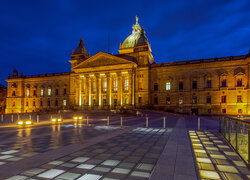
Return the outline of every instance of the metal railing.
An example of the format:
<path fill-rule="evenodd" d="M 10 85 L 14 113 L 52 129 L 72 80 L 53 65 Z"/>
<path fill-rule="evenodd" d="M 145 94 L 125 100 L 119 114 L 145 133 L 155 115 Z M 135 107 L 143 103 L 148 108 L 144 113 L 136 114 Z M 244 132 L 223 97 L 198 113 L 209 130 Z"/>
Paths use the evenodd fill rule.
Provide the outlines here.
<path fill-rule="evenodd" d="M 220 131 L 236 151 L 248 165 L 249 167 L 250 165 L 250 122 L 249 122 L 235 118 L 229 117 L 221 117 L 220 120 Z"/>

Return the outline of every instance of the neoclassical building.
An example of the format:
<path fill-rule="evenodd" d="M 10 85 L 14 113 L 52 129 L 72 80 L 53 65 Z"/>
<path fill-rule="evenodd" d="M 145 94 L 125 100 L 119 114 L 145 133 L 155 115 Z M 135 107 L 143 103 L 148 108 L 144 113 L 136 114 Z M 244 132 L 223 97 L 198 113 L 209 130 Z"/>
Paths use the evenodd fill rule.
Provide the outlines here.
<path fill-rule="evenodd" d="M 250 55 L 232 56 L 220 58 L 203 59 L 173 62 L 167 63 L 155 63 L 149 42 L 145 34 L 145 30 L 138 25 L 138 18 L 136 18 L 136 23 L 132 28 L 132 33 L 120 44 L 119 53 L 115 55 L 103 52 L 100 52 L 92 56 L 86 50 L 83 39 L 80 39 L 78 46 L 73 50 L 70 61 L 71 65 L 71 72 L 47 74 L 25 76 L 22 73 L 20 76 L 16 70 L 7 78 L 8 85 L 6 105 L 6 113 L 21 113 L 30 112 L 75 109 L 125 109 L 144 108 L 157 109 L 171 112 L 209 114 L 219 114 L 223 113 L 232 114 L 250 114 L 250 96 L 249 85 Z"/>

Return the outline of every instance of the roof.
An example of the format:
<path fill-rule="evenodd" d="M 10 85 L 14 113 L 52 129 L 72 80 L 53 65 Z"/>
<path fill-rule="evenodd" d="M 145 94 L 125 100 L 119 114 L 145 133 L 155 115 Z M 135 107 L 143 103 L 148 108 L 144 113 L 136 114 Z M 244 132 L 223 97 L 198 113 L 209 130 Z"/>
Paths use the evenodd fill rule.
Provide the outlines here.
<path fill-rule="evenodd" d="M 45 74 L 31 75 L 26 75 L 28 76 L 21 75 L 16 77 L 10 76 L 9 79 L 13 79 L 24 78 L 31 78 L 46 77 L 61 76 L 71 75 L 69 74 L 72 72 L 63 72 L 59 73 L 55 73 Z"/>
<path fill-rule="evenodd" d="M 225 57 L 218 57 L 207 59 L 190 60 L 182 61 L 178 61 L 166 63 L 157 63 L 150 66 L 152 67 L 161 67 L 172 66 L 183 65 L 196 64 L 205 63 L 218 62 L 229 61 L 236 60 L 240 60 L 245 59 L 249 57 L 249 53 L 248 55 L 233 56 Z"/>

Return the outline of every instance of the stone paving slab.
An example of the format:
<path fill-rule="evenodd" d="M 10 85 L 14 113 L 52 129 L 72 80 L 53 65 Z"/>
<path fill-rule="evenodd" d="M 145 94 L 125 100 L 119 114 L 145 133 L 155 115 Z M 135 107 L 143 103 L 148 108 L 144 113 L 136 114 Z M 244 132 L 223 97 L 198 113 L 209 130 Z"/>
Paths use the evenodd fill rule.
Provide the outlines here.
<path fill-rule="evenodd" d="M 96 179 L 140 179 L 138 180 L 148 179 L 166 143 L 171 130 L 169 129 L 137 128 L 113 137 L 79 150 L 79 149 L 73 153 L 67 153 L 67 155 L 45 163 L 39 166 L 35 166 L 22 172 L 18 175 L 10 178 L 19 178 L 20 176 L 25 179 L 31 178 L 36 179 L 44 178 L 55 179 L 87 179 L 91 178 Z M 134 152 L 139 152 L 138 154 Z"/>
<path fill-rule="evenodd" d="M 185 126 L 185 122 L 183 117 L 182 117 L 180 118 L 179 118 L 175 128 L 174 128 L 164 149 L 158 161 L 150 178 L 150 180 L 162 180 L 166 179 L 175 180 L 184 180 L 182 179 L 189 180 L 193 180 L 197 179 L 197 176 L 195 170 L 195 166 L 193 160 L 192 151 L 187 130 Z"/>
<path fill-rule="evenodd" d="M 11 162 L 7 164 L 2 165 L 0 169 L 0 179 L 5 179 L 12 176 L 31 168 L 40 166 L 45 163 L 52 161 L 56 159 L 61 158 L 71 153 L 73 153 L 92 145 L 99 143 L 113 137 L 117 136 L 126 132 L 134 129 L 134 127 L 128 127 L 130 128 L 118 129 L 120 130 L 115 130 L 107 134 L 106 134 L 92 138 L 87 139 L 84 144 L 73 144 L 56 149 L 48 151 L 48 152 L 38 154 L 32 157 L 29 157 L 21 160 L 17 162 Z M 13 171 L 9 171 L 10 168 Z"/>
<path fill-rule="evenodd" d="M 195 155 L 195 159 L 197 172 L 201 179 L 212 179 L 235 180 L 239 180 L 250 179 L 250 172 L 243 160 L 240 157 L 227 143 L 223 137 L 219 134 L 215 132 L 207 131 L 189 131 L 190 141 L 191 139 L 194 155 Z"/>

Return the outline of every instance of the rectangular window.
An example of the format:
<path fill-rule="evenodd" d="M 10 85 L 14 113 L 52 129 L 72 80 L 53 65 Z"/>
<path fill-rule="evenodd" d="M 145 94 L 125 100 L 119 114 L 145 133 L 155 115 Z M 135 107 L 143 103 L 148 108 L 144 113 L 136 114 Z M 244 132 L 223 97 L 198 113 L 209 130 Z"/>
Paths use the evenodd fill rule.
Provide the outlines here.
<path fill-rule="evenodd" d="M 154 97 L 154 104 L 157 105 L 158 105 L 158 97 Z"/>
<path fill-rule="evenodd" d="M 59 90 L 57 88 L 56 90 L 56 95 L 60 94 L 59 93 Z"/>
<path fill-rule="evenodd" d="M 48 88 L 48 95 L 51 96 L 51 88 Z"/>
<path fill-rule="evenodd" d="M 170 90 L 171 88 L 171 83 L 170 82 L 166 82 L 166 90 Z"/>
<path fill-rule="evenodd" d="M 41 99 L 40 104 L 40 106 L 43 106 L 43 101 Z"/>
<path fill-rule="evenodd" d="M 183 104 L 183 97 L 179 97 L 179 104 Z"/>
<path fill-rule="evenodd" d="M 129 103 L 129 99 L 127 98 L 125 98 L 125 104 L 127 105 Z"/>
<path fill-rule="evenodd" d="M 221 103 L 226 103 L 226 96 L 221 96 Z"/>
<path fill-rule="evenodd" d="M 223 79 L 221 82 L 221 87 L 227 87 L 227 83 L 226 79 Z"/>
<path fill-rule="evenodd" d="M 242 103 L 242 96 L 241 95 L 237 95 L 237 103 Z"/>
<path fill-rule="evenodd" d="M 156 82 L 154 85 L 154 91 L 158 91 L 158 84 Z"/>
<path fill-rule="evenodd" d="M 106 99 L 103 99 L 103 106 L 106 106 L 107 104 L 107 103 Z"/>
<path fill-rule="evenodd" d="M 141 104 L 142 102 L 142 97 L 138 97 L 138 103 Z"/>
<path fill-rule="evenodd" d="M 44 96 L 44 91 L 45 90 L 41 89 L 41 96 Z"/>
<path fill-rule="evenodd" d="M 242 109 L 238 109 L 238 113 L 241 114 L 242 114 Z"/>
<path fill-rule="evenodd" d="M 211 104 L 211 96 L 207 96 L 207 99 L 206 100 L 208 104 Z"/>
<path fill-rule="evenodd" d="M 27 100 L 26 102 L 26 106 L 28 106 L 29 105 Z"/>
<path fill-rule="evenodd" d="M 107 79 L 103 79 L 103 92 L 106 92 L 107 90 Z"/>
<path fill-rule="evenodd" d="M 129 90 L 129 80 L 128 76 L 125 76 L 124 83 L 124 90 L 127 91 Z"/>
<path fill-rule="evenodd" d="M 212 86 L 212 81 L 211 80 L 207 80 L 207 88 L 211 88 Z"/>
<path fill-rule="evenodd" d="M 179 90 L 183 90 L 183 82 L 181 80 L 179 83 Z"/>
<path fill-rule="evenodd" d="M 58 100 L 55 101 L 55 106 L 58 106 Z"/>
<path fill-rule="evenodd" d="M 114 106 L 117 106 L 117 99 L 114 99 Z"/>
<path fill-rule="evenodd" d="M 197 89 L 197 81 L 193 81 L 192 84 L 192 89 Z"/>
<path fill-rule="evenodd" d="M 67 105 L 67 101 L 65 100 L 63 100 L 63 106 L 66 106 Z"/>
<path fill-rule="evenodd" d="M 117 78 L 115 76 L 113 79 L 113 91 L 117 91 L 118 89 L 118 85 Z"/>
<path fill-rule="evenodd" d="M 47 104 L 48 102 L 48 106 L 50 106 L 50 100 L 48 100 Z"/>
<path fill-rule="evenodd" d="M 27 89 L 26 94 L 26 96 L 30 96 L 30 91 L 31 90 Z"/>
<path fill-rule="evenodd" d="M 67 91 L 65 87 L 64 90 L 64 94 L 67 94 Z"/>
<path fill-rule="evenodd" d="M 14 90 L 12 93 L 12 96 L 16 96 L 16 94 Z"/>
<path fill-rule="evenodd" d="M 193 96 L 192 99 L 192 104 L 197 104 L 197 96 Z"/>
<path fill-rule="evenodd" d="M 33 106 L 35 106 L 35 101 L 33 101 Z"/>
<path fill-rule="evenodd" d="M 224 113 L 226 113 L 226 109 L 222 109 L 222 113 L 226 114 Z"/>
<path fill-rule="evenodd" d="M 170 97 L 166 97 L 166 104 L 170 105 L 168 104 L 172 103 L 170 101 Z"/>
<path fill-rule="evenodd" d="M 242 87 L 242 79 L 238 79 L 237 82 L 237 87 Z"/>
<path fill-rule="evenodd" d="M 36 90 L 33 90 L 33 96 L 34 96 L 38 95 L 36 94 Z"/>

